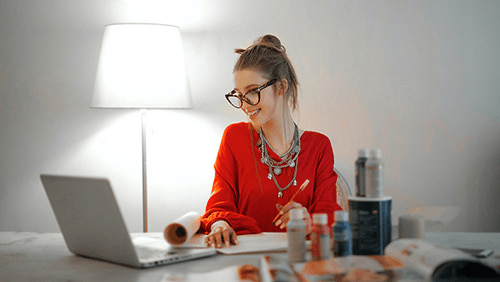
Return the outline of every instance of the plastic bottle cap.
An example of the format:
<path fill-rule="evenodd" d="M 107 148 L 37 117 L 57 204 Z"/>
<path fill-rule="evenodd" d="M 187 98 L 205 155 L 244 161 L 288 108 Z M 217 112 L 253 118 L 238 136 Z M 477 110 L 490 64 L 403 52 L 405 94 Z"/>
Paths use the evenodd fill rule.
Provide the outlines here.
<path fill-rule="evenodd" d="M 290 212 L 290 219 L 293 220 L 302 220 L 303 216 L 303 214 L 302 209 L 294 208 L 296 209 L 291 209 Z"/>
<path fill-rule="evenodd" d="M 348 221 L 348 212 L 342 211 L 335 211 L 334 216 L 335 214 L 335 221 Z"/>
<path fill-rule="evenodd" d="M 380 158 L 382 157 L 382 153 L 380 149 L 371 149 L 369 153 L 370 158 Z"/>
<path fill-rule="evenodd" d="M 369 153 L 369 150 L 365 148 L 361 148 L 363 149 L 359 149 L 358 152 L 358 157 L 364 158 L 368 157 Z"/>
<path fill-rule="evenodd" d="M 315 213 L 317 214 L 313 214 L 313 223 L 316 224 L 326 224 L 328 223 L 328 219 L 327 214 L 323 213 Z"/>

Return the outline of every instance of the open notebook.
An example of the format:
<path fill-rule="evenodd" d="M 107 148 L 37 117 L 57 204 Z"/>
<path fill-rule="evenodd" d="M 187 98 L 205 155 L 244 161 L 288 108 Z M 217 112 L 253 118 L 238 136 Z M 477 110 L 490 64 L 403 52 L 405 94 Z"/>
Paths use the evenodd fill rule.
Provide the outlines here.
<path fill-rule="evenodd" d="M 224 247 L 216 250 L 219 253 L 228 255 L 237 254 L 253 253 L 272 252 L 284 252 L 288 250 L 287 233 L 260 233 L 256 234 L 240 235 L 237 237 L 239 244 L 230 246 L 229 248 Z M 196 234 L 195 236 L 191 237 L 189 241 L 180 248 L 191 248 L 204 247 L 204 239 L 206 235 Z"/>

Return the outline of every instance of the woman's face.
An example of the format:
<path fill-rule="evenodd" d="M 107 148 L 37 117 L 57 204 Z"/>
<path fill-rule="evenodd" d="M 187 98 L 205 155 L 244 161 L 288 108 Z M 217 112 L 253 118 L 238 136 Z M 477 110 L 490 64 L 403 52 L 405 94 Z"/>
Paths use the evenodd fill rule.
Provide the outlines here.
<path fill-rule="evenodd" d="M 251 105 L 245 102 L 244 101 L 241 108 L 250 119 L 252 124 L 256 129 L 262 127 L 262 126 L 280 116 L 278 109 L 282 109 L 281 105 L 283 97 L 283 95 L 279 95 L 277 83 L 272 86 L 266 87 L 260 91 L 260 102 L 256 105 Z M 234 76 L 235 88 L 240 94 L 244 94 L 251 90 L 263 85 L 269 81 L 268 79 L 262 76 L 260 72 L 256 71 L 243 69 L 235 72 Z"/>

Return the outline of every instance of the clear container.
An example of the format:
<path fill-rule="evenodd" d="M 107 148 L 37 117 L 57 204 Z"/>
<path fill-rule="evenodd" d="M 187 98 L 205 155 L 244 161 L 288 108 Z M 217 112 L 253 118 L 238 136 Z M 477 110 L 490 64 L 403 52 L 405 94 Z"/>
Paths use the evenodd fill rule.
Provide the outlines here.
<path fill-rule="evenodd" d="M 333 244 L 332 242 L 333 250 L 333 254 L 335 257 L 342 256 L 348 256 L 352 255 L 352 240 L 351 227 L 348 221 L 348 216 L 349 218 L 348 212 L 342 211 L 335 211 L 335 222 L 332 228 L 333 234 Z"/>
<path fill-rule="evenodd" d="M 361 197 L 362 197 L 366 196 L 365 173 L 365 169 L 367 158 L 368 160 L 369 150 L 367 149 L 360 149 L 358 152 L 358 157 L 355 162 L 355 192 L 356 196 Z"/>
<path fill-rule="evenodd" d="M 311 261 L 323 260 L 331 258 L 330 245 L 330 231 L 328 225 L 328 219 L 327 214 L 321 213 L 313 214 L 313 224 L 311 232 Z"/>
<path fill-rule="evenodd" d="M 305 231 L 306 225 L 303 219 L 303 213 L 301 209 L 293 209 L 289 211 L 290 216 L 290 220 L 287 225 L 288 251 L 289 262 L 293 263 L 306 261 L 306 238 Z"/>
<path fill-rule="evenodd" d="M 380 149 L 371 149 L 369 153 L 369 157 L 366 162 L 365 168 L 365 172 L 366 180 L 365 178 L 366 188 L 366 197 L 373 198 L 378 198 L 384 196 L 384 166 L 381 157 L 382 157 L 382 153 Z"/>

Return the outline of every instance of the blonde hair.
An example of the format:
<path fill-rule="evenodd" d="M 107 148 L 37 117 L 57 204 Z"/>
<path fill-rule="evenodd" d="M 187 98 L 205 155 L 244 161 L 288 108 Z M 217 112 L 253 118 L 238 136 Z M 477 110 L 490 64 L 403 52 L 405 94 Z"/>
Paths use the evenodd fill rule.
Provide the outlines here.
<path fill-rule="evenodd" d="M 294 112 L 298 107 L 298 82 L 295 71 L 286 53 L 286 50 L 277 37 L 273 35 L 266 35 L 257 39 L 254 44 L 245 49 L 235 49 L 235 53 L 240 54 L 240 56 L 234 67 L 233 72 L 245 69 L 249 69 L 261 72 L 261 74 L 269 79 L 286 79 L 288 84 L 288 88 L 284 94 L 285 100 Z"/>

